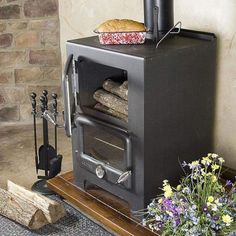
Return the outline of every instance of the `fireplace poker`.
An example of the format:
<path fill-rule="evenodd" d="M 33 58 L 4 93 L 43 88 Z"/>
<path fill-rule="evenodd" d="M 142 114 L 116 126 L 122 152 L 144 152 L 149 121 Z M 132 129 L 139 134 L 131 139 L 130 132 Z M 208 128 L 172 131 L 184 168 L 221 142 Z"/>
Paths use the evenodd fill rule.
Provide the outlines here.
<path fill-rule="evenodd" d="M 49 161 L 49 157 L 48 153 L 49 149 L 48 130 L 48 124 L 47 120 L 43 117 L 43 135 L 45 154 L 44 159 L 45 157 L 45 175 L 46 179 L 48 177 Z M 44 98 L 43 103 L 44 109 L 43 113 L 46 110 L 48 110 L 48 99 L 47 94 L 48 96 L 48 92 L 49 91 L 45 90 L 44 89 L 42 93 Z"/>
<path fill-rule="evenodd" d="M 36 172 L 38 175 L 38 160 L 37 145 L 37 137 L 36 122 L 36 117 L 37 113 L 36 108 L 36 95 L 37 97 L 36 93 L 32 92 L 30 96 L 31 96 L 32 113 L 33 117 L 33 121 L 34 135 L 34 140 L 35 156 L 35 160 Z"/>
<path fill-rule="evenodd" d="M 57 113 L 58 115 L 57 106 L 57 95 L 56 93 L 52 93 L 53 102 L 52 103 L 53 108 L 53 112 L 55 123 L 57 122 Z M 55 149 L 57 155 L 57 127 L 55 124 L 54 128 L 55 142 Z"/>

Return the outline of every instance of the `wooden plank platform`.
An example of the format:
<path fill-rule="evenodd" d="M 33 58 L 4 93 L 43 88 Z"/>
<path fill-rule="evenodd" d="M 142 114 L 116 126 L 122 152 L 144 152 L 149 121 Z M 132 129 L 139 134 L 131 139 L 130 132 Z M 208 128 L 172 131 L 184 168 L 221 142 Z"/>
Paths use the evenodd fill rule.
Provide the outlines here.
<path fill-rule="evenodd" d="M 83 212 L 95 220 L 119 235 L 124 236 L 156 236 L 158 235 L 137 223 L 131 216 L 130 212 L 126 203 L 120 199 L 101 189 L 97 187 L 92 186 L 88 187 L 87 191 L 82 190 L 73 184 L 73 173 L 72 171 L 56 177 L 52 179 L 48 180 L 48 187 L 64 198 L 69 202 L 79 208 Z"/>

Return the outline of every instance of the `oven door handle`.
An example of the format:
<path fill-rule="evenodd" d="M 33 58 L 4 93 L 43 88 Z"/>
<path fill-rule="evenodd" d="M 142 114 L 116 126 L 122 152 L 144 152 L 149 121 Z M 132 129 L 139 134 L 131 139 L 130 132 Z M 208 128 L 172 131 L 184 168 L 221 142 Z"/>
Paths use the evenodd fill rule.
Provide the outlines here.
<path fill-rule="evenodd" d="M 101 126 L 106 127 L 115 131 L 123 135 L 129 135 L 129 132 L 126 130 L 118 126 L 103 121 L 90 116 L 87 116 L 83 114 L 79 114 L 79 115 L 76 120 L 80 123 L 83 124 L 91 126 Z"/>
<path fill-rule="evenodd" d="M 64 106 L 64 113 L 65 129 L 66 135 L 69 137 L 71 137 L 72 133 L 72 126 L 71 121 L 72 123 L 71 116 L 71 112 L 70 95 L 70 90 L 69 79 L 70 81 L 69 71 L 72 64 L 73 59 L 73 55 L 71 53 L 67 59 L 65 66 L 64 75 L 62 81 L 63 88 Z"/>
<path fill-rule="evenodd" d="M 127 170 L 130 170 L 132 165 L 132 159 L 131 134 L 126 130 L 120 127 L 100 120 L 92 117 L 80 114 L 77 118 L 75 122 L 79 124 L 77 125 L 86 125 L 96 127 L 105 128 L 117 135 L 121 137 L 125 140 L 126 144 L 126 162 Z"/>

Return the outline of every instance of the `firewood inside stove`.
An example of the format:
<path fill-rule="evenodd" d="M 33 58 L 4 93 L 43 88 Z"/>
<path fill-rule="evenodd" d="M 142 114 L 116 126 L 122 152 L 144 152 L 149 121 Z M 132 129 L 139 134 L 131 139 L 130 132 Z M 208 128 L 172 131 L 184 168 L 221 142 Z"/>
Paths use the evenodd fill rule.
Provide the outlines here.
<path fill-rule="evenodd" d="M 94 107 L 95 109 L 120 119 L 126 122 L 128 122 L 128 81 L 124 81 L 123 83 L 115 81 L 114 82 L 112 79 L 108 79 L 104 81 L 103 85 L 103 89 L 99 89 L 94 93 L 93 98 L 98 102 Z"/>
<path fill-rule="evenodd" d="M 114 94 L 127 101 L 128 99 L 128 81 L 126 81 L 122 83 L 116 82 L 110 79 L 107 79 L 103 84 L 103 88 L 107 91 Z"/>
<path fill-rule="evenodd" d="M 119 97 L 102 89 L 100 89 L 96 91 L 93 96 L 95 100 L 105 106 L 114 110 L 127 116 L 128 116 L 128 103 L 126 100 L 122 99 Z"/>
<path fill-rule="evenodd" d="M 95 109 L 105 113 L 113 116 L 125 121 L 126 122 L 128 122 L 128 116 L 114 110 L 103 105 L 99 103 L 97 103 L 94 107 Z"/>

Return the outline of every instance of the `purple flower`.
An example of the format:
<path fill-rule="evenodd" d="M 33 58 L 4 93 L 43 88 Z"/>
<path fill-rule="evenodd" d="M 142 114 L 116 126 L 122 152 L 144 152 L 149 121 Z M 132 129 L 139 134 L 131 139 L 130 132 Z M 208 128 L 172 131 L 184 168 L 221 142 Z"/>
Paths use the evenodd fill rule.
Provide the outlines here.
<path fill-rule="evenodd" d="M 180 215 L 183 211 L 180 207 L 176 207 L 175 210 L 178 215 Z"/>
<path fill-rule="evenodd" d="M 213 219 L 214 221 L 218 221 L 219 220 L 219 216 L 214 216 Z"/>
<path fill-rule="evenodd" d="M 162 221 L 161 223 L 160 221 L 157 226 L 158 226 L 159 229 L 161 229 L 163 225 Z"/>
<path fill-rule="evenodd" d="M 226 186 L 229 187 L 233 185 L 232 181 L 231 180 L 227 180 L 226 182 Z"/>
<path fill-rule="evenodd" d="M 167 198 L 169 199 L 165 198 L 163 201 L 163 205 L 168 209 L 170 209 L 172 205 L 172 199 Z"/>
<path fill-rule="evenodd" d="M 202 208 L 203 212 L 207 213 L 208 212 L 208 208 L 209 207 L 205 206 Z"/>
<path fill-rule="evenodd" d="M 199 161 L 193 161 L 193 162 L 188 164 L 189 168 L 193 170 L 194 169 L 196 169 L 200 167 Z"/>
<path fill-rule="evenodd" d="M 176 226 L 177 226 L 181 224 L 181 222 L 180 218 L 178 218 L 175 220 Z"/>
<path fill-rule="evenodd" d="M 219 201 L 220 203 L 224 203 L 224 198 L 220 198 Z"/>

